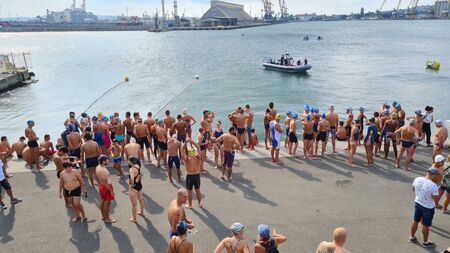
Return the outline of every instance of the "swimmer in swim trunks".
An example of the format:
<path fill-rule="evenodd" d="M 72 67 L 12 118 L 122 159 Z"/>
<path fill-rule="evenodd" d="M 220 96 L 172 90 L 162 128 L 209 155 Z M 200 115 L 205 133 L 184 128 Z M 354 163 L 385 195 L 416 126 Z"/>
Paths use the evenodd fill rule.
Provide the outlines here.
<path fill-rule="evenodd" d="M 344 121 L 340 121 L 339 124 L 339 126 L 336 133 L 336 139 L 339 141 L 346 141 L 348 140 L 347 135 L 347 131 L 344 126 Z"/>
<path fill-rule="evenodd" d="M 302 135 L 303 143 L 304 155 L 304 159 L 316 159 L 312 156 L 313 140 L 314 136 L 313 135 L 313 124 L 312 120 L 311 115 L 307 115 L 303 121 L 302 119 L 303 131 L 303 137 Z"/>
<path fill-rule="evenodd" d="M 110 179 L 110 175 L 106 167 L 108 164 L 108 156 L 102 155 L 99 159 L 99 165 L 96 167 L 95 172 L 99 185 L 99 191 L 101 200 L 100 204 L 100 208 L 102 216 L 102 220 L 106 223 L 113 223 L 117 221 L 117 220 L 110 218 L 110 207 L 111 201 L 115 201 L 115 193 Z"/>
<path fill-rule="evenodd" d="M 321 116 L 321 119 L 318 124 L 318 134 L 316 139 L 315 152 L 315 156 L 317 156 L 319 144 L 319 142 L 322 142 L 322 147 L 321 156 L 324 156 L 324 153 L 326 148 L 327 140 L 327 136 L 330 129 L 328 120 L 326 119 L 326 115 L 324 112 Z"/>
<path fill-rule="evenodd" d="M 237 133 L 237 137 L 240 143 L 241 152 L 243 152 L 243 149 L 246 136 L 245 129 L 246 131 L 246 123 L 247 117 L 248 116 L 244 115 L 244 111 L 242 108 L 238 108 L 238 110 L 232 114 L 231 119 L 232 117 L 232 121 L 236 123 Z"/>
<path fill-rule="evenodd" d="M 188 204 L 187 208 L 193 209 L 192 202 L 193 197 L 192 194 L 192 190 L 195 188 L 198 205 L 201 209 L 203 206 L 202 200 L 202 195 L 200 189 L 201 182 L 200 177 L 200 165 L 201 161 L 200 152 L 200 146 L 196 143 L 190 139 L 187 139 L 183 146 L 182 158 L 186 167 L 186 174 L 187 172 L 186 181 L 186 188 L 188 192 Z"/>
<path fill-rule="evenodd" d="M 81 146 L 81 160 L 85 162 L 85 166 L 88 170 L 89 180 L 92 187 L 96 187 L 94 185 L 94 171 L 98 164 L 98 158 L 101 154 L 101 150 L 99 146 L 96 142 L 92 140 L 92 136 L 90 132 L 86 132 L 84 137 L 85 137 L 86 142 Z"/>
<path fill-rule="evenodd" d="M 129 143 L 131 137 L 135 137 L 133 131 L 134 129 L 133 120 L 131 117 L 131 111 L 130 113 L 129 111 L 125 113 L 125 118 L 122 123 L 125 127 L 126 133 L 126 143 Z"/>
<path fill-rule="evenodd" d="M 444 146 L 445 143 L 448 137 L 448 132 L 447 128 L 443 126 L 443 124 L 442 120 L 439 119 L 435 121 L 436 128 L 437 130 L 434 136 L 434 146 L 432 156 L 433 160 L 437 155 L 443 154 L 442 153 Z"/>
<path fill-rule="evenodd" d="M 121 156 L 123 157 L 124 156 L 125 138 L 125 125 L 124 125 L 119 117 L 115 117 L 117 118 L 114 118 L 115 124 L 114 129 L 113 129 L 115 133 L 115 138 L 119 144 L 122 148 L 122 152 Z"/>
<path fill-rule="evenodd" d="M 396 113 L 392 113 L 389 118 L 385 121 L 383 128 L 381 132 L 384 140 L 384 150 L 385 154 L 384 159 L 387 159 L 391 141 L 392 143 L 395 157 L 397 158 L 398 154 L 397 153 L 397 137 L 395 133 L 398 128 L 399 125 L 398 120 L 398 116 Z"/>
<path fill-rule="evenodd" d="M 150 153 L 151 155 L 151 148 L 149 140 L 150 134 L 150 133 L 147 126 L 143 124 L 143 119 L 139 118 L 136 125 L 134 127 L 133 133 L 136 137 L 136 143 L 140 145 L 140 152 L 139 157 L 140 161 L 144 162 L 144 154 L 143 152 L 145 148 L 147 156 L 149 162 L 151 162 Z"/>
<path fill-rule="evenodd" d="M 13 144 L 11 147 L 12 152 L 16 152 L 17 157 L 18 159 L 22 159 L 22 153 L 25 148 L 27 145 L 25 143 L 26 138 L 23 136 L 22 135 L 19 139 L 19 141 Z"/>
<path fill-rule="evenodd" d="M 182 115 L 182 119 L 186 124 L 186 133 L 188 138 L 192 138 L 192 126 L 195 125 L 196 121 L 195 118 L 190 115 L 189 114 L 187 110 L 188 109 L 183 109 Z"/>
<path fill-rule="evenodd" d="M 174 134 L 168 141 L 168 174 L 170 183 L 173 183 L 172 176 L 172 170 L 174 165 L 175 165 L 178 182 L 181 182 L 181 172 L 180 167 L 181 165 L 179 155 L 183 151 L 181 150 L 182 144 L 181 142 L 177 140 L 177 139 Z"/>
<path fill-rule="evenodd" d="M 414 119 L 410 121 L 409 125 L 405 126 L 402 127 L 395 131 L 396 135 L 400 134 L 401 147 L 400 151 L 396 160 L 396 167 L 400 169 L 400 162 L 402 158 L 402 156 L 405 150 L 407 151 L 407 157 L 405 163 L 404 170 L 406 171 L 410 171 L 412 170 L 408 167 L 410 163 L 413 158 L 415 148 L 415 144 L 419 138 L 419 134 L 415 126 L 416 123 Z"/>
<path fill-rule="evenodd" d="M 289 153 L 291 154 L 292 158 L 296 158 L 297 157 L 296 153 L 298 146 L 297 127 L 297 121 L 299 117 L 297 113 L 294 113 L 290 115 L 292 115 L 292 119 L 290 120 L 289 127 L 288 137 L 285 138 L 289 138 Z"/>
<path fill-rule="evenodd" d="M 118 172 L 116 175 L 117 177 L 122 178 L 124 177 L 124 170 L 121 164 L 122 160 L 122 156 L 121 155 L 123 152 L 122 148 L 118 141 L 115 139 L 113 140 L 113 144 L 110 148 L 109 153 L 109 155 L 110 153 L 113 159 L 113 166 Z"/>
<path fill-rule="evenodd" d="M 347 149 L 344 150 L 349 151 L 350 149 L 350 143 L 351 131 L 354 118 L 353 111 L 353 110 L 351 107 L 347 109 L 346 110 L 347 117 L 345 123 L 345 127 L 347 135 L 348 145 Z"/>
<path fill-rule="evenodd" d="M 291 111 L 287 111 L 286 114 L 286 118 L 284 124 L 285 122 L 286 136 L 284 146 L 285 148 L 289 146 L 289 137 L 290 129 L 289 131 L 291 121 L 292 119 L 292 113 Z M 291 150 L 289 147 L 289 153 L 291 156 Z"/>
<path fill-rule="evenodd" d="M 231 174 L 232 176 L 232 168 L 234 160 L 235 154 L 235 150 L 239 149 L 240 143 L 235 135 L 235 131 L 234 127 L 230 127 L 229 129 L 229 133 L 223 134 L 219 137 L 213 141 L 217 144 L 222 143 L 223 143 L 223 148 L 224 156 L 222 168 L 222 174 L 221 178 L 226 181 L 231 181 L 232 179 Z M 227 178 L 225 178 L 225 172 L 227 169 Z"/>
<path fill-rule="evenodd" d="M 265 112 L 263 121 L 265 130 L 265 139 L 264 137 L 265 146 L 266 150 L 269 150 L 268 141 L 269 143 L 270 137 L 269 124 L 272 119 L 271 117 L 270 110 L 268 107 Z"/>
<path fill-rule="evenodd" d="M 330 125 L 330 129 L 329 133 L 330 133 L 333 151 L 333 153 L 336 153 L 336 138 L 337 128 L 339 124 L 339 118 L 338 114 L 334 112 L 335 107 L 332 105 L 329 107 L 329 111 L 327 115 L 326 114 L 326 118 Z"/>
<path fill-rule="evenodd" d="M 33 164 L 35 164 L 37 169 L 39 170 L 43 168 L 40 165 L 39 159 L 41 154 L 38 142 L 37 143 L 38 138 L 33 128 L 35 125 L 34 121 L 28 119 L 27 123 L 27 127 L 25 130 L 25 135 L 28 139 L 28 144 L 27 144 L 30 150 L 33 162 L 27 165 L 29 165 L 31 169 Z"/>
<path fill-rule="evenodd" d="M 177 198 L 171 201 L 167 209 L 168 220 L 170 225 L 169 236 L 171 238 L 174 236 L 178 236 L 177 229 L 176 230 L 177 224 L 181 221 L 183 221 L 187 223 L 187 228 L 189 229 L 193 229 L 194 225 L 192 221 L 186 217 L 186 215 L 185 211 L 183 207 L 186 203 L 188 199 L 188 192 L 184 189 L 179 189 L 177 192 Z"/>
<path fill-rule="evenodd" d="M 85 196 L 87 196 L 87 191 L 83 180 L 80 173 L 74 169 L 74 165 L 70 162 L 64 162 L 63 165 L 64 169 L 61 173 L 60 177 L 59 198 L 62 198 L 62 194 L 66 198 L 69 204 L 74 210 L 74 217 L 72 218 L 72 222 L 76 222 L 80 220 L 86 221 L 87 220 L 81 200 L 82 190 Z"/>
<path fill-rule="evenodd" d="M 164 127 L 164 122 L 162 121 L 158 121 L 155 129 L 155 133 L 158 141 L 158 144 L 159 154 L 157 158 L 157 166 L 161 168 L 161 159 L 163 160 L 164 166 L 167 166 L 167 155 L 168 145 L 167 147 L 168 135 L 167 137 L 168 131 Z"/>

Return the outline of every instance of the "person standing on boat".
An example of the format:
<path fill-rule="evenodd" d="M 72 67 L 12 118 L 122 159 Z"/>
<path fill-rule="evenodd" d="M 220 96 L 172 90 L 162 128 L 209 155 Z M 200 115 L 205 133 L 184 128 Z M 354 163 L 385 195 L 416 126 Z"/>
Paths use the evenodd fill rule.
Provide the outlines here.
<path fill-rule="evenodd" d="M 304 60 L 304 65 L 307 65 L 308 63 L 308 61 L 306 57 Z"/>

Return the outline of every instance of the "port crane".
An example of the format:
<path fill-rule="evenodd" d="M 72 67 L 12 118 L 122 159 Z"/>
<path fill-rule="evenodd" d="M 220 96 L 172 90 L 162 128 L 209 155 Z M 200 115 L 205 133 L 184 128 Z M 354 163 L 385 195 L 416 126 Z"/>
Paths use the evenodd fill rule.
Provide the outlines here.
<path fill-rule="evenodd" d="M 386 3 L 387 0 L 383 0 L 381 7 L 378 9 L 378 12 L 381 12 Z"/>
<path fill-rule="evenodd" d="M 407 13 L 407 17 L 413 19 L 415 19 L 416 15 L 416 10 L 419 0 L 411 0 L 408 6 Z"/>
<path fill-rule="evenodd" d="M 262 0 L 263 5 L 264 9 L 264 14 L 263 19 L 267 21 L 271 21 L 273 18 L 272 4 L 271 0 Z"/>
<path fill-rule="evenodd" d="M 285 1 L 286 0 L 279 0 L 280 11 L 281 15 L 281 20 L 288 20 L 288 16 L 289 16 L 287 9 L 287 7 Z"/>
<path fill-rule="evenodd" d="M 399 10 L 402 0 L 399 0 L 396 7 L 393 12 L 392 15 L 393 18 L 400 18 Z"/>

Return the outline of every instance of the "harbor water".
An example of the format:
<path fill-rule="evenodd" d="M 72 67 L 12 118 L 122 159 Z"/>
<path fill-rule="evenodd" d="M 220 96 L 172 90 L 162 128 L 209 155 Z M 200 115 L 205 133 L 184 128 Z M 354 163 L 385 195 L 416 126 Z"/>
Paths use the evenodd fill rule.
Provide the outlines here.
<path fill-rule="evenodd" d="M 102 99 L 87 112 L 91 115 L 100 112 L 109 115 L 116 111 L 123 115 L 125 111 L 139 111 L 144 117 L 148 111 L 155 111 L 182 88 L 193 81 L 196 75 L 200 75 L 200 80 L 166 107 L 176 114 L 186 107 L 198 120 L 204 109 L 215 111 L 217 118 L 225 121 L 227 126 L 226 114 L 238 106 L 251 104 L 256 114 L 255 126 L 261 134 L 263 113 L 269 102 L 273 101 L 280 112 L 291 110 L 301 112 L 305 102 L 325 111 L 332 103 L 342 118 L 347 107 L 365 107 L 370 115 L 383 102 L 399 101 L 410 116 L 414 110 L 430 105 L 435 106 L 435 118 L 450 119 L 450 104 L 448 100 L 450 84 L 450 21 L 361 21 L 296 23 L 226 31 L 199 31 L 158 33 L 140 32 L 74 32 L 52 33 L 0 33 L 1 52 L 30 52 L 38 83 L 0 94 L 0 135 L 7 135 L 11 142 L 22 135 L 28 119 L 35 120 L 37 133 L 42 138 L 44 134 L 59 135 L 63 129 L 63 123 L 69 111 L 81 112 L 95 99 L 128 75 L 131 81 L 118 87 Z M 280 57 L 286 50 L 295 58 L 307 59 L 313 67 L 307 75 L 295 75 L 264 70 L 261 63 L 264 57 Z M 425 70 L 426 60 L 441 60 L 441 71 Z M 302 40 L 305 35 L 309 35 L 310 41 Z M 319 35 L 325 39 L 319 41 L 314 39 Z"/>

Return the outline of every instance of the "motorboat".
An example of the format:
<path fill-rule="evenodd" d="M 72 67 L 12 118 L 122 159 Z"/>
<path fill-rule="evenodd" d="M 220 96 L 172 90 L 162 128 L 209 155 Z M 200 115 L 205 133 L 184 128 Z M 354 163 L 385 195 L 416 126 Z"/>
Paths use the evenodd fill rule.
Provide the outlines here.
<path fill-rule="evenodd" d="M 309 64 L 308 63 L 306 58 L 305 61 L 307 61 L 302 63 L 301 59 L 296 62 L 294 60 L 290 55 L 289 53 L 285 53 L 280 59 L 276 60 L 272 58 L 267 58 L 269 59 L 264 60 L 263 65 L 265 69 L 269 70 L 273 70 L 290 73 L 305 73 L 313 67 Z"/>
<path fill-rule="evenodd" d="M 307 35 L 305 36 L 304 36 L 303 40 L 307 41 L 308 39 L 309 41 L 309 36 Z"/>

